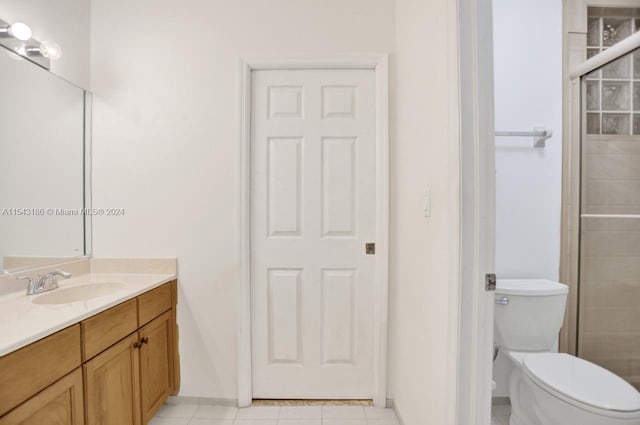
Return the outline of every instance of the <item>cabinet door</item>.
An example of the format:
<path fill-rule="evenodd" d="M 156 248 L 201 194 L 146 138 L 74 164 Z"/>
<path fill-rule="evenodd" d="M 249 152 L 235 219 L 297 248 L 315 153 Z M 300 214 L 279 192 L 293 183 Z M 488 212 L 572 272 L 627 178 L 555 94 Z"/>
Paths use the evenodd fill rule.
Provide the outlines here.
<path fill-rule="evenodd" d="M 173 388 L 173 337 L 172 316 L 170 311 L 158 317 L 140 330 L 140 340 L 142 344 L 140 350 L 140 378 L 143 424 L 147 423 L 153 416 L 172 392 Z"/>
<path fill-rule="evenodd" d="M 86 418 L 86 425 L 139 425 L 141 418 L 140 412 L 139 363 L 138 334 L 134 333 L 85 364 L 83 367 L 85 376 Z"/>
<path fill-rule="evenodd" d="M 84 425 L 83 400 L 83 392 L 82 373 L 80 367 L 74 371 L 31 398 L 4 416 L 0 418 L 0 425 Z"/>

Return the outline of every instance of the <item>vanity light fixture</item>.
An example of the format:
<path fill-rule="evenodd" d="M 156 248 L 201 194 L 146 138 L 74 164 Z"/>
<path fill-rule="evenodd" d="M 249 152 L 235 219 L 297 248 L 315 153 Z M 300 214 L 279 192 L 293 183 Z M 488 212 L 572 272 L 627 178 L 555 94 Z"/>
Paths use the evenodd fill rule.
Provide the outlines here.
<path fill-rule="evenodd" d="M 29 46 L 25 48 L 25 53 L 30 56 L 41 56 L 47 58 L 51 60 L 55 60 L 59 59 L 62 55 L 62 50 L 60 46 L 56 43 L 52 41 L 46 40 L 41 42 L 39 46 Z"/>
<path fill-rule="evenodd" d="M 48 70 L 51 70 L 51 61 L 58 59 L 62 56 L 62 50 L 57 43 L 50 41 L 45 41 L 41 42 L 33 37 L 32 31 L 26 24 L 19 22 L 11 23 L 0 19 L 0 46 L 8 49 L 16 53 L 20 57 L 25 58 L 34 63 Z"/>
<path fill-rule="evenodd" d="M 29 26 L 21 22 L 17 22 L 11 25 L 0 26 L 0 36 L 7 37 L 12 37 L 22 41 L 26 41 L 32 38 L 32 32 Z"/>

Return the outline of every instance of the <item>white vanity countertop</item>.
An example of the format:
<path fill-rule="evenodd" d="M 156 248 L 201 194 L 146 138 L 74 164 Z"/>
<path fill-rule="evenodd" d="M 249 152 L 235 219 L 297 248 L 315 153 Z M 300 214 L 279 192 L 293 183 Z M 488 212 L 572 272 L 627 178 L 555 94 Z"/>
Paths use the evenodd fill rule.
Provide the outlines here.
<path fill-rule="evenodd" d="M 5 355 L 116 305 L 133 298 L 149 290 L 175 279 L 175 275 L 169 274 L 89 273 L 68 279 L 58 279 L 59 289 L 32 296 L 26 296 L 26 283 L 24 291 L 8 294 L 0 297 L 0 357 Z M 123 285 L 113 292 L 90 299 L 64 304 L 34 304 L 33 299 L 67 288 L 97 283 L 115 283 Z"/>

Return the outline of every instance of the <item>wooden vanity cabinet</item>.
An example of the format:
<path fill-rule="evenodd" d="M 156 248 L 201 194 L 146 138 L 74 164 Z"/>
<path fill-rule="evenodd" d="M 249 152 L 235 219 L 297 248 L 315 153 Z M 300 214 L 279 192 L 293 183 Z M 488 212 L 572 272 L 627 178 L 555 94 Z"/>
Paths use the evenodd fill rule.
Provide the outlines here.
<path fill-rule="evenodd" d="M 140 425 L 140 406 L 139 361 L 138 334 L 134 333 L 89 361 L 83 366 L 85 389 L 86 425 L 117 425 L 121 424 L 134 425 Z"/>
<path fill-rule="evenodd" d="M 86 425 L 146 425 L 170 395 L 178 389 L 174 371 L 177 346 L 175 339 L 175 319 L 173 291 L 176 283 L 171 282 L 137 297 L 133 306 L 137 319 L 137 330 L 127 337 L 87 362 L 83 367 L 85 379 L 85 387 Z M 119 338 L 117 333 L 113 334 L 113 329 L 121 329 L 120 333 L 130 330 L 132 305 L 126 307 L 122 304 L 92 318 L 96 330 L 101 329 L 106 333 L 110 330 L 112 339 Z M 114 309 L 119 309 L 118 314 L 114 314 Z M 123 322 L 128 322 L 129 326 L 123 326 Z"/>
<path fill-rule="evenodd" d="M 76 324 L 0 358 L 0 417 L 44 389 L 53 384 L 61 378 L 80 367 L 82 362 L 80 354 L 81 338 L 80 326 Z"/>
<path fill-rule="evenodd" d="M 89 361 L 83 366 L 86 390 L 85 397 L 87 425 L 114 425 L 129 424 L 134 425 L 147 424 L 173 391 L 173 335 L 171 323 L 171 313 L 167 311 L 141 329 Z"/>
<path fill-rule="evenodd" d="M 135 298 L 115 306 L 105 311 L 87 319 L 81 322 L 83 361 L 87 361 L 138 329 L 137 318 L 137 303 Z"/>
<path fill-rule="evenodd" d="M 177 281 L 173 281 L 124 302 L 44 339 L 8 355 L 0 359 L 0 425 L 146 425 L 170 395 L 179 392 L 179 363 L 177 345 L 176 307 L 177 299 Z M 34 377 L 30 371 L 34 366 L 42 373 Z M 18 390 L 9 386 L 20 383 Z"/>
<path fill-rule="evenodd" d="M 173 350 L 173 332 L 171 312 L 169 310 L 142 328 L 139 333 L 141 342 L 140 353 L 140 381 L 142 416 L 142 420 L 144 424 L 148 423 L 173 391 L 174 376 L 173 359 L 174 355 Z"/>
<path fill-rule="evenodd" d="M 0 425 L 84 425 L 83 396 L 83 383 L 81 369 L 79 368 L 50 386 L 7 414 L 0 418 Z"/>

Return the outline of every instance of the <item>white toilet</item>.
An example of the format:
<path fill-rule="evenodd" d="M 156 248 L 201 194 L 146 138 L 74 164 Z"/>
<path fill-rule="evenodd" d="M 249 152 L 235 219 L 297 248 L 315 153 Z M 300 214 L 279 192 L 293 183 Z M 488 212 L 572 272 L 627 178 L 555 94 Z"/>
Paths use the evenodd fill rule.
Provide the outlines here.
<path fill-rule="evenodd" d="M 498 280 L 496 292 L 495 325 L 495 341 L 501 352 L 511 360 L 512 367 L 509 377 L 508 391 L 512 409 L 509 425 L 640 425 L 640 393 L 618 376 L 590 362 L 565 354 L 551 352 L 557 341 L 565 310 L 568 289 L 566 285 L 551 281 L 538 279 L 518 279 L 514 280 Z"/>

